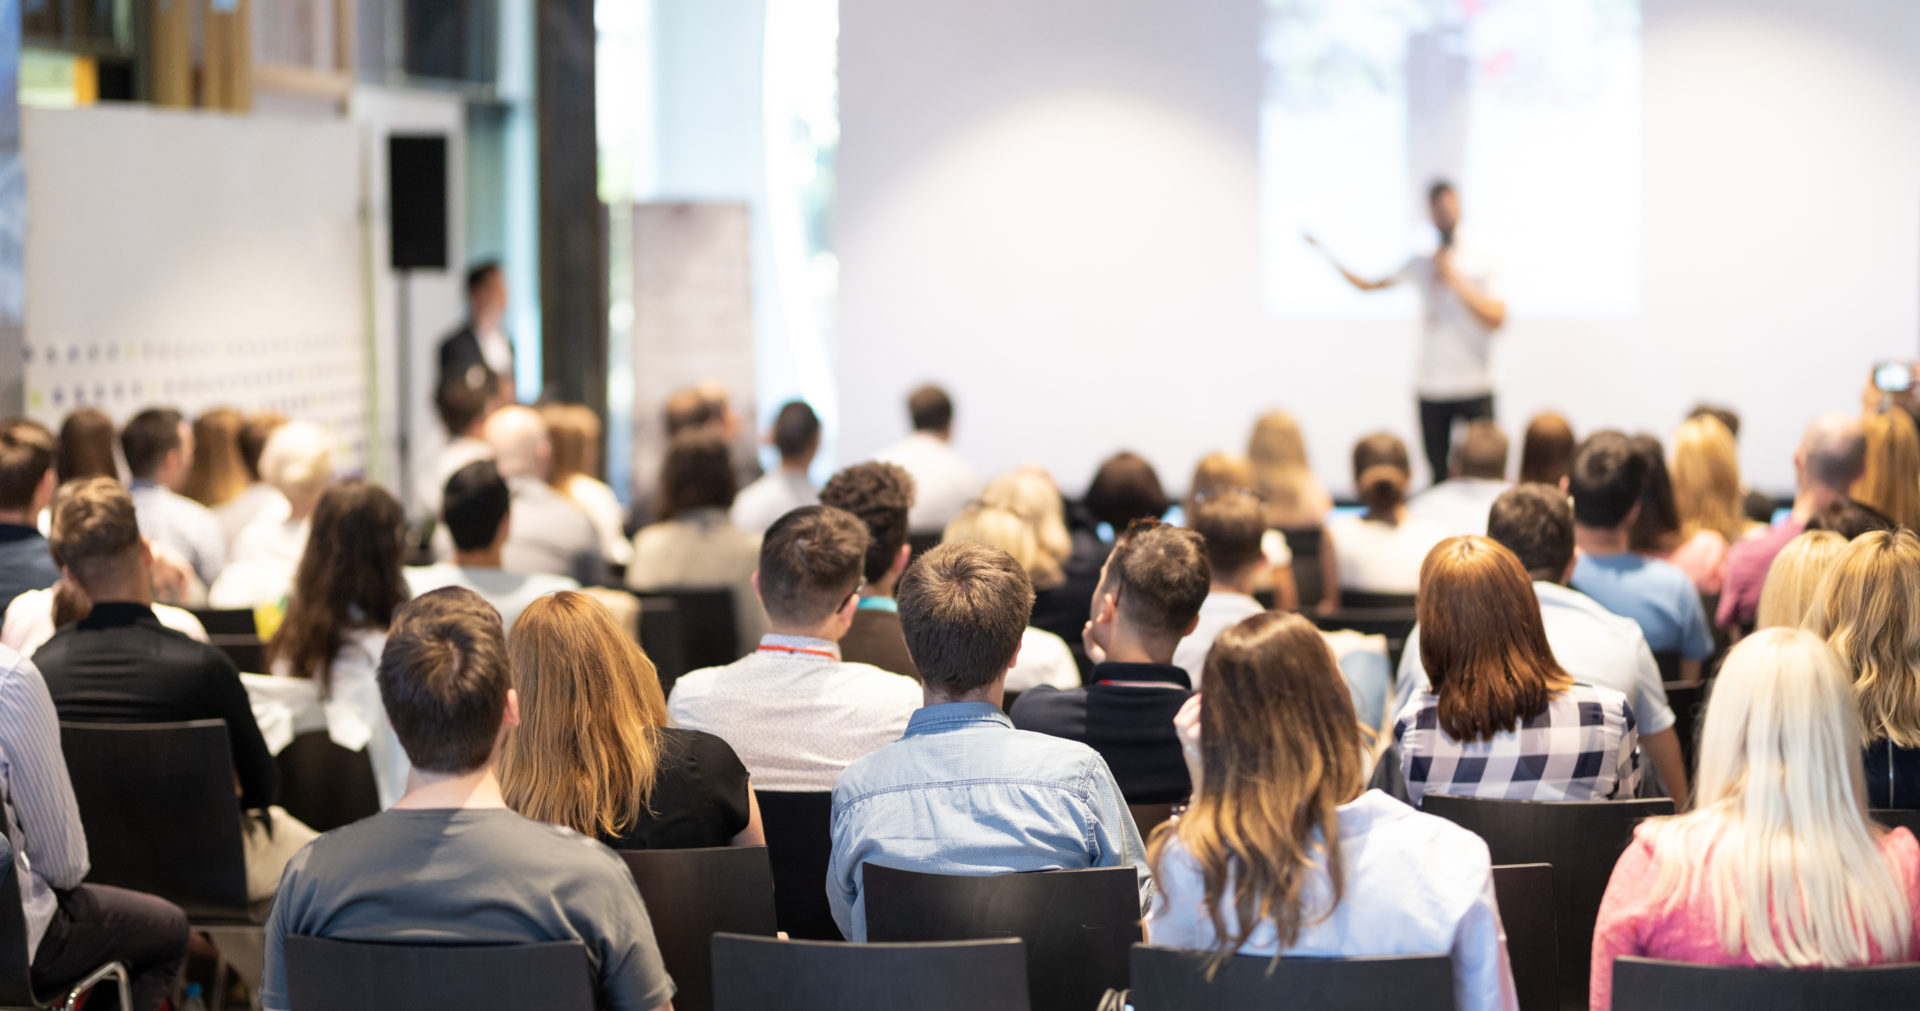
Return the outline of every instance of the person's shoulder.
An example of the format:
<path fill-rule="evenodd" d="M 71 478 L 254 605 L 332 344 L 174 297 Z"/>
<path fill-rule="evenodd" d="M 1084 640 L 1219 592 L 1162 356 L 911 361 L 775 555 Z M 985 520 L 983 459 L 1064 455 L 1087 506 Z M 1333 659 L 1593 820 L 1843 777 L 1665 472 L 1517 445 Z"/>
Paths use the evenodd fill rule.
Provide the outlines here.
<path fill-rule="evenodd" d="M 1032 730 L 1015 729 L 1010 732 L 1007 745 L 1008 750 L 1021 756 L 1023 766 L 1042 776 L 1068 772 L 1080 776 L 1098 776 L 1112 778 L 1104 760 L 1096 749 L 1082 742 Z"/>
<path fill-rule="evenodd" d="M 1619 713 L 1631 713 L 1631 707 L 1627 696 L 1619 690 L 1585 682 L 1576 682 L 1567 689 L 1566 698 L 1573 704 L 1590 704 Z"/>
<path fill-rule="evenodd" d="M 581 586 L 577 580 L 569 576 L 547 573 L 530 573 L 525 576 L 524 588 L 526 592 L 539 596 L 566 590 L 579 590 Z"/>
<path fill-rule="evenodd" d="M 417 596 L 434 590 L 462 584 L 458 567 L 447 563 L 431 563 L 426 565 L 404 567 L 403 574 L 412 595 Z"/>

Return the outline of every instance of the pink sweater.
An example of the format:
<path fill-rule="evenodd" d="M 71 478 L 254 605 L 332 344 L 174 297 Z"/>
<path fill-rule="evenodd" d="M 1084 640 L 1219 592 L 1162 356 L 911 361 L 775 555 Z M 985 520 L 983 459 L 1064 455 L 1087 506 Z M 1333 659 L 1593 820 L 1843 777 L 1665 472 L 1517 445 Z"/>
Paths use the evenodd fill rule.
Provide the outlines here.
<path fill-rule="evenodd" d="M 1642 828 L 1615 867 L 1597 919 L 1592 949 L 1590 1011 L 1610 1009 L 1613 962 L 1617 956 L 1638 956 L 1706 965 L 1753 966 L 1758 964 L 1747 953 L 1727 954 L 1718 941 L 1715 911 L 1710 896 L 1701 893 L 1667 913 L 1652 893 L 1661 871 Z M 1910 909 L 1920 912 L 1920 843 L 1903 827 L 1884 834 L 1880 842 L 1881 851 L 1907 896 Z M 1920 930 L 1907 951 L 1889 954 L 1874 950 L 1872 963 L 1914 961 L 1920 958 Z"/>

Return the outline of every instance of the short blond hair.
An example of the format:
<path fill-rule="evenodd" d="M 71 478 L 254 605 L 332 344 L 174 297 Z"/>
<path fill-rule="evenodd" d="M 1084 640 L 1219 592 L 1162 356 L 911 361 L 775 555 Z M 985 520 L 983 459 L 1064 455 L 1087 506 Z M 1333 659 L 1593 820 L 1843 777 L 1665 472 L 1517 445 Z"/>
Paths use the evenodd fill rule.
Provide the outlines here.
<path fill-rule="evenodd" d="M 1883 739 L 1903 748 L 1920 748 L 1920 621 L 1920 538 L 1905 530 L 1879 530 L 1860 535 L 1845 548 L 1820 585 L 1804 626 L 1826 639 L 1852 670 L 1854 687 L 1869 744 Z"/>
<path fill-rule="evenodd" d="M 1805 620 L 1821 583 L 1849 543 L 1844 536 L 1829 530 L 1806 531 L 1791 540 L 1776 556 L 1767 573 L 1757 611 L 1756 630 L 1774 627 L 1800 627 Z"/>
<path fill-rule="evenodd" d="M 1042 549 L 1063 564 L 1072 553 L 1071 536 L 1066 526 L 1064 503 L 1057 485 L 1047 471 L 1035 465 L 1026 465 L 1000 475 L 988 483 L 979 498 L 983 503 L 1004 508 L 1018 515 L 1032 527 Z"/>

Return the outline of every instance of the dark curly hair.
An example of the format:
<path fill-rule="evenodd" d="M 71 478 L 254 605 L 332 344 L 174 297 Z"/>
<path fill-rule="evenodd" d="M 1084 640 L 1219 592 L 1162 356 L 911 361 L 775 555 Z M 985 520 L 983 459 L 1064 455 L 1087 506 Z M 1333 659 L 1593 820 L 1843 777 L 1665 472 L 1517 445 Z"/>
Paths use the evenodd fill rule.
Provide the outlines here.
<path fill-rule="evenodd" d="M 866 524 L 871 538 L 864 565 L 864 578 L 871 584 L 886 574 L 908 537 L 908 515 L 916 497 L 912 476 L 895 463 L 865 462 L 845 468 L 834 475 L 820 493 L 821 503 L 853 514 Z"/>
<path fill-rule="evenodd" d="M 342 644 L 343 633 L 354 628 L 388 629 L 396 611 L 410 596 L 401 566 L 404 514 L 399 502 L 381 486 L 362 480 L 344 480 L 325 490 L 313 515 L 308 543 L 300 561 L 285 618 L 267 648 L 268 662 L 287 661 L 292 675 L 314 679 L 323 698 L 329 696 L 329 670 Z"/>

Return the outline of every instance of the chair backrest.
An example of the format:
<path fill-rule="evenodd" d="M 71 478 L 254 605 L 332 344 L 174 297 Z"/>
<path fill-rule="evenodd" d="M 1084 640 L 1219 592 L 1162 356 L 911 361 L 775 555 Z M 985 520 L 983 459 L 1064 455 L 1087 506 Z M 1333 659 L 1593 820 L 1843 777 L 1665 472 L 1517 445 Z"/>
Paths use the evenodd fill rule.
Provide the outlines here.
<path fill-rule="evenodd" d="M 209 636 L 258 636 L 258 628 L 253 611 L 248 609 L 192 609 L 190 613 L 199 621 Z"/>
<path fill-rule="evenodd" d="M 4 832 L 0 832 L 0 1006 L 32 1008 L 38 1006 L 31 986 L 30 963 L 28 955 L 28 934 L 13 849 Z"/>
<path fill-rule="evenodd" d="M 760 791 L 756 793 L 773 876 L 776 913 L 779 929 L 792 938 L 814 940 L 843 940 L 826 898 L 825 886 L 831 853 L 831 793 Z"/>
<path fill-rule="evenodd" d="M 295 1009 L 356 1009 L 360 1011 L 412 1011 L 419 1008 L 540 1008 L 555 1011 L 592 1011 L 595 1006 L 595 978 L 584 945 L 576 941 L 501 945 L 409 945 L 345 941 L 294 935 L 283 939 L 290 1004 Z"/>
<path fill-rule="evenodd" d="M 61 724 L 62 745 L 89 848 L 92 881 L 147 892 L 169 899 L 195 919 L 246 918 L 248 906 L 240 817 L 234 793 L 234 772 L 226 727 L 223 719 L 160 724 Z"/>
<path fill-rule="evenodd" d="M 1920 1003 L 1920 965 L 1906 964 L 1833 969 L 1769 969 L 1697 965 L 1621 956 L 1614 963 L 1611 1007 L 1636 1011 L 1676 1011 L 1710 1007 L 1738 1008 L 1742 1011 L 1784 1011 L 1807 1008 L 1861 1009 L 1913 1007 Z"/>
<path fill-rule="evenodd" d="M 1319 605 L 1325 598 L 1327 589 L 1323 580 L 1324 526 L 1302 528 L 1285 528 L 1281 530 L 1293 557 L 1292 568 L 1300 610 L 1305 611 Z M 1265 606 L 1271 608 L 1273 603 L 1269 602 Z"/>
<path fill-rule="evenodd" d="M 1129 809 L 1142 839 L 1147 839 L 1156 827 L 1171 819 L 1175 804 L 1130 804 Z"/>
<path fill-rule="evenodd" d="M 1455 1007 L 1451 961 L 1447 955 L 1340 958 L 1281 958 L 1246 955 L 1230 957 L 1208 980 L 1203 953 L 1137 944 L 1131 949 L 1131 1005 L 1138 1011 L 1209 1011 L 1248 1008 L 1311 1008 L 1317 1011 L 1374 1011 L 1402 1006 L 1445 1011 Z"/>
<path fill-rule="evenodd" d="M 675 682 L 691 669 L 686 662 L 677 607 L 671 596 L 638 596 L 640 608 L 638 639 L 641 646 L 655 666 L 664 694 L 670 695 Z"/>
<path fill-rule="evenodd" d="M 325 730 L 314 730 L 297 735 L 275 758 L 279 783 L 278 798 L 280 805 L 298 820 L 323 833 L 380 812 L 378 790 L 367 751 L 352 751 L 336 744 Z"/>
<path fill-rule="evenodd" d="M 1397 670 L 1408 639 L 1417 622 L 1417 614 L 1410 603 L 1403 607 L 1363 608 L 1344 607 L 1328 614 L 1315 613 L 1308 615 L 1315 625 L 1324 631 L 1350 630 L 1369 635 L 1381 635 L 1387 639 L 1389 658 L 1389 670 Z"/>
<path fill-rule="evenodd" d="M 1662 680 L 1666 682 L 1680 681 L 1682 658 L 1678 651 L 1656 651 L 1653 655 Z"/>
<path fill-rule="evenodd" d="M 1340 609 L 1365 611 L 1370 610 L 1385 610 L 1412 611 L 1416 606 L 1416 594 L 1379 593 L 1341 589 L 1340 594 Z"/>
<path fill-rule="evenodd" d="M 674 1001 L 677 1011 L 708 1011 L 713 1005 L 711 953 L 713 935 L 721 932 L 772 937 L 776 932 L 773 879 L 765 846 L 652 850 L 621 850 L 647 908 L 665 967 L 678 986 Z"/>
<path fill-rule="evenodd" d="M 1873 819 L 1890 828 L 1904 827 L 1920 838 L 1920 810 L 1904 809 L 1874 809 L 1869 813 Z"/>
<path fill-rule="evenodd" d="M 1695 759 L 1700 731 L 1704 724 L 1704 715 L 1711 685 L 1710 681 L 1689 683 L 1668 683 L 1664 687 L 1669 705 L 1675 716 L 1674 729 L 1685 767 L 1691 776 L 1695 774 Z"/>
<path fill-rule="evenodd" d="M 1552 865 L 1560 1000 L 1563 1004 L 1586 1001 L 1592 937 L 1599 906 L 1615 864 L 1629 842 L 1635 825 L 1644 818 L 1674 813 L 1670 799 L 1550 803 L 1472 798 L 1427 794 L 1422 801 L 1422 809 L 1474 831 L 1486 841 L 1494 864 L 1548 863 Z"/>
<path fill-rule="evenodd" d="M 208 634 L 209 644 L 221 650 L 238 669 L 244 672 L 266 673 L 264 644 L 259 636 L 254 612 L 246 609 L 199 609 L 192 612 Z"/>
<path fill-rule="evenodd" d="M 1027 975 L 1029 997 L 1034 1011 L 1084 1011 L 1097 1005 L 1105 990 L 1127 988 L 1129 947 L 1141 939 L 1138 876 L 1133 866 L 977 876 L 931 874 L 867 864 L 862 869 L 868 941 L 921 942 L 1018 936 L 1026 942 L 1029 959 Z"/>
<path fill-rule="evenodd" d="M 642 609 L 642 644 L 652 658 L 654 650 L 646 643 L 647 628 L 646 613 L 650 601 L 670 600 L 672 620 L 680 648 L 673 679 L 691 670 L 728 664 L 738 659 L 737 620 L 733 591 L 723 589 L 678 589 L 639 592 Z M 671 683 L 663 671 L 662 677 L 670 689 Z"/>
<path fill-rule="evenodd" d="M 857 944 L 769 939 L 722 933 L 712 939 L 715 1011 L 898 1011 L 905 1008 L 914 1011 L 1029 1011 L 1025 985 L 1026 947 L 1017 938 L 917 944 Z"/>
<path fill-rule="evenodd" d="M 909 533 L 907 541 L 910 551 L 910 561 L 916 560 L 921 556 L 939 545 L 943 538 L 943 534 L 939 531 L 928 533 Z"/>
<path fill-rule="evenodd" d="M 1553 870 L 1548 863 L 1497 865 L 1492 869 L 1495 892 L 1521 1011 L 1550 1011 L 1558 1005 L 1556 932 L 1554 923 Z"/>

